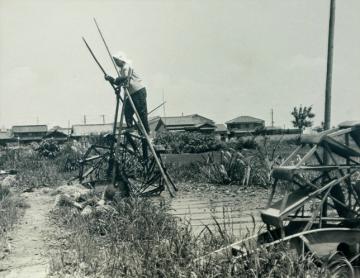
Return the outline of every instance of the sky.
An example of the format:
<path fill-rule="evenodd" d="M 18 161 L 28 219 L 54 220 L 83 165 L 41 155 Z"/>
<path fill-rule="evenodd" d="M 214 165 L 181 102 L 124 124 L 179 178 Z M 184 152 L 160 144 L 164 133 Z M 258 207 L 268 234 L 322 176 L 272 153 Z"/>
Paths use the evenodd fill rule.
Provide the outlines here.
<path fill-rule="evenodd" d="M 160 109 L 151 115 L 177 116 L 197 113 L 213 120 L 217 123 L 222 123 L 242 115 L 246 115 L 264 119 L 267 125 L 271 125 L 271 109 L 273 109 L 275 126 L 291 127 L 291 112 L 294 106 L 312 106 L 316 115 L 314 125 L 318 125 L 323 121 L 324 107 L 329 7 L 330 0 L 196 0 L 138 1 L 86 0 L 0 0 L 0 128 L 9 128 L 13 125 L 24 124 L 41 124 L 66 126 L 82 123 L 85 115 L 88 123 L 101 123 L 104 114 L 106 122 L 112 122 L 115 108 L 115 96 L 82 41 L 82 36 L 86 39 L 101 63 L 109 74 L 115 75 L 115 71 L 93 21 L 96 17 L 112 53 L 122 50 L 133 62 L 133 67 L 146 83 L 149 110 L 166 100 L 165 109 Z M 360 0 L 338 1 L 336 3 L 331 125 L 335 125 L 346 120 L 360 120 Z"/>

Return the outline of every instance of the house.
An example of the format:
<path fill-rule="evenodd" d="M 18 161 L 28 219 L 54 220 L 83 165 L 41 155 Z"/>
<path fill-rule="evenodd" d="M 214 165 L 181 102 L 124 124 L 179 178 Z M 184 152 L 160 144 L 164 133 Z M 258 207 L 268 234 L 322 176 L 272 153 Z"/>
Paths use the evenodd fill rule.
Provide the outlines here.
<path fill-rule="evenodd" d="M 157 132 L 161 132 L 161 131 L 165 130 L 164 124 L 159 130 L 155 131 L 155 130 L 158 124 L 161 119 L 161 117 L 160 116 L 156 116 L 154 117 L 150 117 L 148 120 L 150 132 L 150 137 L 153 138 L 155 137 Z"/>
<path fill-rule="evenodd" d="M 216 128 L 214 132 L 215 133 L 215 137 L 219 140 L 223 141 L 227 141 L 228 139 L 228 132 L 227 128 L 225 124 L 216 124 Z"/>
<path fill-rule="evenodd" d="M 236 118 L 226 122 L 227 128 L 231 136 L 238 136 L 247 135 L 265 127 L 265 121 L 254 117 L 248 116 L 240 116 Z"/>
<path fill-rule="evenodd" d="M 92 136 L 96 136 L 108 134 L 112 134 L 113 132 L 113 123 L 110 123 L 106 124 L 85 124 L 73 125 L 71 131 L 71 133 L 70 137 L 75 139 L 86 138 Z M 120 123 L 117 123 L 117 133 L 120 126 Z M 126 129 L 126 123 L 123 123 L 122 127 Z"/>
<path fill-rule="evenodd" d="M 50 130 L 44 137 L 44 139 L 52 139 L 60 143 L 60 142 L 64 142 L 68 140 L 69 136 L 66 134 L 58 130 Z"/>
<path fill-rule="evenodd" d="M 205 133 L 211 133 L 215 131 L 216 127 L 215 123 L 212 120 L 197 114 L 190 115 L 183 116 L 161 117 L 156 117 L 149 120 L 150 134 L 153 138 L 157 133 L 165 130 L 170 132 L 193 131 Z"/>
<path fill-rule="evenodd" d="M 74 125 L 72 126 L 71 137 L 76 138 L 80 138 L 82 137 L 102 135 L 113 132 L 113 125 L 114 124 L 111 123 L 107 124 L 84 124 Z"/>
<path fill-rule="evenodd" d="M 5 131 L 0 131 L 0 145 L 3 145 L 4 146 L 9 143 L 16 141 L 12 135 L 10 130 L 3 130 Z"/>
<path fill-rule="evenodd" d="M 64 128 L 59 126 L 55 126 L 48 132 L 54 131 L 55 131 L 55 130 L 60 132 L 68 136 L 72 135 L 71 134 L 72 128 Z"/>
<path fill-rule="evenodd" d="M 11 130 L 12 134 L 12 138 L 13 136 L 18 142 L 27 143 L 34 142 L 38 142 L 42 140 L 45 135 L 46 135 L 48 130 L 47 125 L 20 125 L 18 126 L 13 126 Z"/>

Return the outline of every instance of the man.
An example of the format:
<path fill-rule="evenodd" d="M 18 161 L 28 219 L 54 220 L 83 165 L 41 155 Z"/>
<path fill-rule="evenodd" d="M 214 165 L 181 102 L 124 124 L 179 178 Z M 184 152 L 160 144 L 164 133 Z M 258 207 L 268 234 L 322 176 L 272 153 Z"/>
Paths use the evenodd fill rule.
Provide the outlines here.
<path fill-rule="evenodd" d="M 146 96 L 147 94 L 146 89 L 141 80 L 139 76 L 136 74 L 131 66 L 131 61 L 121 51 L 115 55 L 113 57 L 115 63 L 119 68 L 120 77 L 114 79 L 113 77 L 106 75 L 105 79 L 113 84 L 118 86 L 127 85 L 127 88 L 135 107 L 139 115 L 144 127 L 147 134 L 149 134 L 150 128 L 149 130 Z M 133 119 L 134 111 L 129 99 L 127 96 L 125 96 L 124 107 L 125 120 L 128 128 L 133 126 Z M 145 138 L 142 139 L 142 148 L 144 161 L 148 159 L 148 152 L 147 148 L 148 146 L 147 142 Z"/>
<path fill-rule="evenodd" d="M 115 85 L 120 86 L 125 84 L 129 79 L 128 89 L 129 93 L 142 122 L 147 133 L 150 131 L 148 122 L 147 109 L 146 95 L 147 95 L 146 89 L 138 75 L 136 74 L 131 66 L 131 62 L 121 51 L 119 53 L 113 56 L 115 63 L 119 68 L 119 72 L 121 76 L 115 79 L 113 77 L 106 75 L 105 79 Z M 133 127 L 133 119 L 134 111 L 131 105 L 130 101 L 126 96 L 124 106 L 125 120 L 128 127 Z"/>

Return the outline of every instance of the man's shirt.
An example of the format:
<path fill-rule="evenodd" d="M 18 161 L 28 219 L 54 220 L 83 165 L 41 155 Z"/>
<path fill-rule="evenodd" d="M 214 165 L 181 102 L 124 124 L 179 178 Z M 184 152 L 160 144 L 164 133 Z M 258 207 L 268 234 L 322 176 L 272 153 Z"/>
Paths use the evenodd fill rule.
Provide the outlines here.
<path fill-rule="evenodd" d="M 130 79 L 129 87 L 128 89 L 130 94 L 132 94 L 137 91 L 145 87 L 143 84 L 141 79 L 127 63 L 121 68 L 120 73 L 122 77 L 128 77 L 130 73 L 131 74 Z"/>

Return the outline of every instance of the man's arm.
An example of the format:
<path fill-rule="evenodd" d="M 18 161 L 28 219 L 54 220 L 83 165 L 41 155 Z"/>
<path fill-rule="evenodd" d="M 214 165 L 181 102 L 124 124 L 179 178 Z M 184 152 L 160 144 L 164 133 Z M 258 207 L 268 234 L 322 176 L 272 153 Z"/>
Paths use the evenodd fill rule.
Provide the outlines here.
<path fill-rule="evenodd" d="M 107 75 L 105 75 L 105 80 L 106 80 L 115 85 L 120 86 L 124 84 L 126 82 L 127 78 L 128 77 L 117 77 L 116 79 L 111 76 Z"/>
<path fill-rule="evenodd" d="M 120 72 L 120 74 L 121 76 L 116 78 L 116 79 L 111 76 L 107 75 L 105 75 L 105 80 L 106 80 L 115 85 L 120 86 L 124 84 L 125 84 L 128 79 L 130 74 L 131 74 L 131 70 L 129 65 L 127 64 L 125 64 L 122 68 Z"/>

